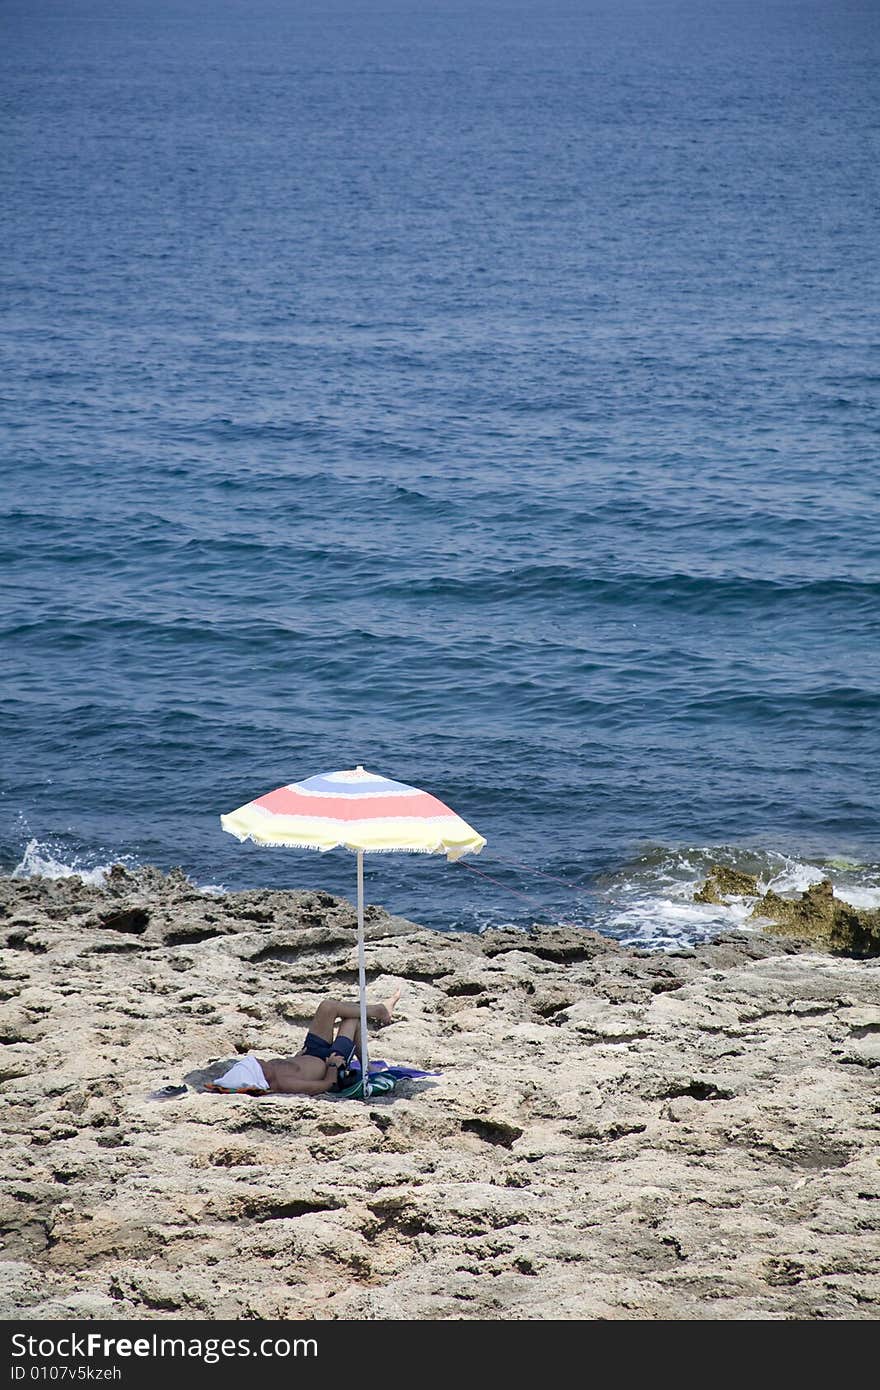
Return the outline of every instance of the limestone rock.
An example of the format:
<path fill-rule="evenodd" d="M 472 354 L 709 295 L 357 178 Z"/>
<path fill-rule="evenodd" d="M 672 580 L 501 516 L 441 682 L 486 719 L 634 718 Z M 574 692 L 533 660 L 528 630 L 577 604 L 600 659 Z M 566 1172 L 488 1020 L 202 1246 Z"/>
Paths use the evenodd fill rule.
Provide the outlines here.
<path fill-rule="evenodd" d="M 371 1054 L 440 1074 L 405 1081 L 366 1103 L 336 1097 L 216 1097 L 201 1088 L 238 1056 L 294 1053 L 320 998 L 355 992 L 353 907 L 325 892 L 201 895 L 181 873 L 117 869 L 101 890 L 78 881 L 0 880 L 0 990 L 5 1012 L 0 1078 L 5 1140 L 0 1159 L 0 1317 L 34 1319 L 332 1319 L 875 1319 L 880 1311 L 880 1178 L 875 1147 L 880 961 L 840 953 L 837 901 L 813 894 L 831 952 L 805 946 L 802 937 L 738 931 L 689 950 L 649 954 L 567 926 L 472 934 L 427 931 L 372 906 L 367 915 L 367 965 L 373 995 L 404 987 L 394 1021 L 372 1038 Z M 158 1087 L 186 1080 L 186 1093 L 165 1101 L 150 1098 Z"/>

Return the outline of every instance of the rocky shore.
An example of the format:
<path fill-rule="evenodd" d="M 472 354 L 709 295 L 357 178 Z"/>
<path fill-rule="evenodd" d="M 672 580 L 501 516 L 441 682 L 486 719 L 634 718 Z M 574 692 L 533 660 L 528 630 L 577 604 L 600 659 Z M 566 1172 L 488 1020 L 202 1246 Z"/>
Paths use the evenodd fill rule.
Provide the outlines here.
<path fill-rule="evenodd" d="M 371 997 L 403 987 L 397 1017 L 373 1042 L 374 1054 L 438 1073 L 365 1103 L 334 1097 L 220 1097 L 199 1088 L 239 1054 L 276 1055 L 297 1051 L 313 1008 L 329 993 L 352 996 L 356 989 L 355 919 L 351 904 L 321 892 L 202 895 L 180 874 L 115 869 L 100 890 L 76 880 L 0 880 L 2 1155 L 0 1159 L 0 1314 L 3 1318 L 482 1319 L 870 1319 L 880 1313 L 880 1167 L 877 1150 L 880 1037 L 880 960 L 816 949 L 790 923 L 784 936 L 741 930 L 691 950 L 647 954 L 586 931 L 542 928 L 533 932 L 439 933 L 368 908 L 367 955 Z M 151 1099 L 154 1089 L 185 1080 L 189 1090 L 177 1099 Z"/>

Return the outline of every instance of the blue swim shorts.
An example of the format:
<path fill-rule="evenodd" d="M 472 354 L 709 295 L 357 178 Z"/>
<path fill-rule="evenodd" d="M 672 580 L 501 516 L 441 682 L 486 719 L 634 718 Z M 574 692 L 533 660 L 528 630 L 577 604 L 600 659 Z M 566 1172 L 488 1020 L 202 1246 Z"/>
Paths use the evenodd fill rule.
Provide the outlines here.
<path fill-rule="evenodd" d="M 332 1043 L 311 1032 L 307 1032 L 302 1051 L 307 1055 L 314 1056 L 325 1062 L 331 1053 L 342 1056 L 346 1063 L 350 1061 L 355 1046 L 354 1039 L 340 1033 Z"/>

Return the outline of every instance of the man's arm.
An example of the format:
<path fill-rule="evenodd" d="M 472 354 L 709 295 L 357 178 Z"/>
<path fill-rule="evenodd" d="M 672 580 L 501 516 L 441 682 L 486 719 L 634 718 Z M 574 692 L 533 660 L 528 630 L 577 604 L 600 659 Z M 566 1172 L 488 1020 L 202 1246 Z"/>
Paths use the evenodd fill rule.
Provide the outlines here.
<path fill-rule="evenodd" d="M 337 1081 L 337 1069 L 327 1066 L 324 1078 L 312 1080 L 304 1080 L 298 1083 L 298 1093 L 308 1095 L 316 1095 L 324 1093 L 330 1090 Z"/>

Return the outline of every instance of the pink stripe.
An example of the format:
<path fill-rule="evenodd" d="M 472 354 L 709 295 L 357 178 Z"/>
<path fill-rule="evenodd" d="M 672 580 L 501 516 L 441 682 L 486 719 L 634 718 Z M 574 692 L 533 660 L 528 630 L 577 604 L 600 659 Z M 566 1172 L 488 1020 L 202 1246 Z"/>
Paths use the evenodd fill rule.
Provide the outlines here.
<path fill-rule="evenodd" d="M 455 814 L 436 798 L 425 792 L 418 792 L 412 795 L 369 796 L 340 798 L 302 795 L 286 787 L 281 787 L 255 800 L 253 804 L 278 815 L 294 815 L 324 818 L 337 821 L 364 820 L 387 817 L 407 817 L 424 818 Z"/>

